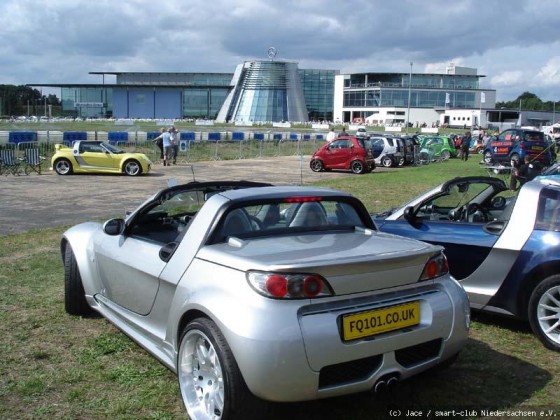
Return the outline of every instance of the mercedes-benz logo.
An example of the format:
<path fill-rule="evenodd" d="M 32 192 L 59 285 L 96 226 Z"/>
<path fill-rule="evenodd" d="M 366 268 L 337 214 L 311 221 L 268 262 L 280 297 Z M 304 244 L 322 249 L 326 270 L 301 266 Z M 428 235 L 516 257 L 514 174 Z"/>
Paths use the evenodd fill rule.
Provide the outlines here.
<path fill-rule="evenodd" d="M 277 54 L 277 51 L 275 47 L 270 47 L 268 50 L 267 54 L 270 59 L 274 59 Z"/>

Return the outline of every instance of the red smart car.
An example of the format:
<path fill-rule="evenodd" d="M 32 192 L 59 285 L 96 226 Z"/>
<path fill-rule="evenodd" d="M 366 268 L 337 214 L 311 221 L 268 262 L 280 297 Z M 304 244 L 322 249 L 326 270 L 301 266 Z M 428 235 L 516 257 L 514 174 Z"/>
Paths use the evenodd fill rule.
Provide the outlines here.
<path fill-rule="evenodd" d="M 330 142 L 325 144 L 314 153 L 310 162 L 311 169 L 315 172 L 334 169 L 343 170 L 349 170 L 354 173 L 359 174 L 370 172 L 376 168 L 372 151 L 368 144 L 370 141 L 364 138 L 349 137 L 339 137 Z"/>

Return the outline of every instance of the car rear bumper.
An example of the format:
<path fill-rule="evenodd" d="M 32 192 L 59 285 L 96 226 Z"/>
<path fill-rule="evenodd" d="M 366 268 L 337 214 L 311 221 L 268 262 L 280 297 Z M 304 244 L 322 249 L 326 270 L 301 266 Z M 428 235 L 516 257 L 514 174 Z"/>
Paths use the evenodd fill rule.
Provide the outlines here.
<path fill-rule="evenodd" d="M 377 295 L 363 294 L 350 298 L 342 296 L 340 300 L 323 305 L 315 304 L 301 306 L 297 313 L 297 320 L 286 318 L 283 326 L 271 332 L 270 325 L 276 323 L 271 319 L 253 320 L 259 338 L 250 339 L 246 337 L 236 342 L 237 351 L 235 355 L 247 384 L 253 393 L 263 399 L 275 401 L 303 401 L 371 390 L 381 378 L 404 379 L 427 369 L 457 354 L 466 342 L 470 317 L 468 299 L 462 287 L 454 280 L 446 278 L 429 285 L 420 287 L 406 288 L 401 291 Z M 402 304 L 413 301 L 420 301 L 420 321 L 419 325 L 356 340 L 344 342 L 341 335 L 342 315 Z M 240 348 L 244 348 L 243 356 L 238 356 Z"/>

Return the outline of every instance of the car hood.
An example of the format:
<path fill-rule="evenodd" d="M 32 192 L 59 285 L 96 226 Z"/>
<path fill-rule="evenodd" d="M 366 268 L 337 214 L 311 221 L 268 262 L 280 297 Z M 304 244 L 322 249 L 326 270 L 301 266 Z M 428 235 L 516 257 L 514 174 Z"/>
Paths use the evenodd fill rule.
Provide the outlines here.
<path fill-rule="evenodd" d="M 417 282 L 429 257 L 440 251 L 441 247 L 435 246 L 418 241 L 384 233 L 368 231 L 364 232 L 343 233 L 318 233 L 296 236 L 279 236 L 246 240 L 232 239 L 227 243 L 206 246 L 199 251 L 197 258 L 223 265 L 242 271 L 252 270 L 309 273 L 316 273 L 325 277 L 337 295 L 374 290 L 409 284 Z"/>

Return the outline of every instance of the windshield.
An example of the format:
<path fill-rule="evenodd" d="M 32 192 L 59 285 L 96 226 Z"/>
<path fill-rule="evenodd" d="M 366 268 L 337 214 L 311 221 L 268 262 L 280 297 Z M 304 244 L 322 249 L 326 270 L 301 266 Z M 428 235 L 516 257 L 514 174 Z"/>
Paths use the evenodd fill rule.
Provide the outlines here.
<path fill-rule="evenodd" d="M 112 145 L 112 144 L 103 142 L 105 143 L 102 143 L 103 147 L 110 151 L 110 152 L 114 154 L 118 154 L 125 153 L 124 151 L 117 147 Z"/>

